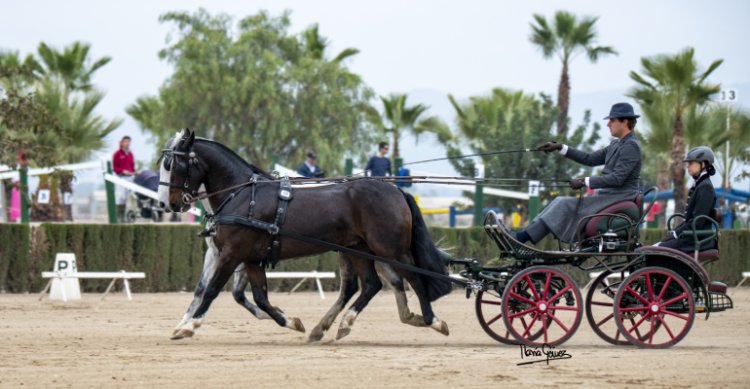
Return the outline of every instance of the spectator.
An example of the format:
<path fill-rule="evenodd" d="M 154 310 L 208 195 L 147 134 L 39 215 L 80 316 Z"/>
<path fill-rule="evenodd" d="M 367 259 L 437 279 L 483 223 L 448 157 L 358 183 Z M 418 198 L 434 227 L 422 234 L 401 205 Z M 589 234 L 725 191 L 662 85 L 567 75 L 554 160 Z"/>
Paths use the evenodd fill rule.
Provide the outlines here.
<path fill-rule="evenodd" d="M 136 173 L 134 161 L 134 157 L 130 149 L 131 138 L 128 136 L 124 136 L 120 142 L 120 148 L 113 154 L 113 169 L 116 175 L 125 180 L 132 182 L 133 178 Z M 116 185 L 116 201 L 118 217 L 121 222 L 125 222 L 125 207 L 130 190 L 120 185 Z"/>
<path fill-rule="evenodd" d="M 379 176 L 391 176 L 392 172 L 390 159 L 384 156 L 388 153 L 389 147 L 388 142 L 380 142 L 378 146 L 378 153 L 370 158 L 365 168 L 365 174 L 368 176 L 378 177 Z"/>
<path fill-rule="evenodd" d="M 316 166 L 317 156 L 313 151 L 308 151 L 306 154 L 306 158 L 304 162 L 297 167 L 297 173 L 304 177 L 309 178 L 321 178 L 325 177 L 325 171 Z"/>

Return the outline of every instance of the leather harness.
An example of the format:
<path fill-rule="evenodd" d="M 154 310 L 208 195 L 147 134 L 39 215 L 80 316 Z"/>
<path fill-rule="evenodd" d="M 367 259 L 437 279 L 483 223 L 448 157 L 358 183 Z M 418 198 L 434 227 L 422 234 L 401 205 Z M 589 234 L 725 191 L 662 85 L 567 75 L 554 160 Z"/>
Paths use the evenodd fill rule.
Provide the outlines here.
<path fill-rule="evenodd" d="M 207 227 L 198 234 L 202 236 L 211 236 L 215 235 L 215 225 L 226 225 L 237 224 L 264 231 L 268 233 L 270 238 L 266 251 L 267 252 L 266 259 L 261 263 L 274 269 L 280 258 L 280 227 L 284 224 L 288 206 L 293 197 L 293 193 L 291 183 L 288 177 L 281 178 L 279 187 L 278 198 L 278 204 L 273 222 L 268 222 L 254 218 L 254 212 L 256 204 L 256 187 L 258 175 L 254 174 L 249 184 L 238 189 L 225 198 L 217 208 L 215 214 L 206 214 Z M 220 211 L 245 188 L 249 186 L 252 192 L 248 216 L 232 215 L 219 215 Z"/>

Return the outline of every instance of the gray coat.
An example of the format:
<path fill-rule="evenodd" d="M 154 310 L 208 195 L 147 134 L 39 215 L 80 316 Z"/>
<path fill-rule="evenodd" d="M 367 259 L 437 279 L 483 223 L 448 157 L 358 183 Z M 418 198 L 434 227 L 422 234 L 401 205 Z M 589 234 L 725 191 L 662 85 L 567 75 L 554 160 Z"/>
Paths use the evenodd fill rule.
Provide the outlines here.
<path fill-rule="evenodd" d="M 642 154 L 640 144 L 632 131 L 621 140 L 615 140 L 608 146 L 600 150 L 590 153 L 570 148 L 566 152 L 565 157 L 588 166 L 594 166 L 605 165 L 602 174 L 598 176 L 590 176 L 589 181 L 590 187 L 596 190 L 595 195 L 580 198 L 562 196 L 555 199 L 537 216 L 527 230 L 533 241 L 538 242 L 548 230 L 558 239 L 565 242 L 573 242 L 576 234 L 575 227 L 579 220 L 585 216 L 593 214 L 617 202 L 625 200 L 634 200 L 639 190 L 639 182 L 642 163 Z M 541 227 L 542 222 L 546 228 Z"/>

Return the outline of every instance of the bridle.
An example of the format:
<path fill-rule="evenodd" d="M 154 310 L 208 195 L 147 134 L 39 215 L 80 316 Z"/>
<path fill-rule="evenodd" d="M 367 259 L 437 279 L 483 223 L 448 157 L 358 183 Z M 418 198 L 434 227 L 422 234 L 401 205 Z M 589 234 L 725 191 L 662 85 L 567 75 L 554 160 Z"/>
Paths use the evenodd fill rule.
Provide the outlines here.
<path fill-rule="evenodd" d="M 192 205 L 197 194 L 197 189 L 190 190 L 190 182 L 191 166 L 197 163 L 196 153 L 191 150 L 187 151 L 178 151 L 174 149 L 166 148 L 162 150 L 162 154 L 157 161 L 157 165 L 163 162 L 164 168 L 172 173 L 176 173 L 182 176 L 184 180 L 182 185 L 162 181 L 158 182 L 160 186 L 166 186 L 170 188 L 180 188 L 182 191 L 181 199 L 184 205 Z"/>

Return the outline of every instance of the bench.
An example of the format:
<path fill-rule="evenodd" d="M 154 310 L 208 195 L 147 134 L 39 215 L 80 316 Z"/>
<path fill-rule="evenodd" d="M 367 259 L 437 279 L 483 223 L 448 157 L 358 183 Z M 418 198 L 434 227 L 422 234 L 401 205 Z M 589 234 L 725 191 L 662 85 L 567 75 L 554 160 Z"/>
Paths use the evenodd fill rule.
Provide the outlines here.
<path fill-rule="evenodd" d="M 335 278 L 335 272 L 322 272 L 313 271 L 309 272 L 270 272 L 266 273 L 266 279 L 279 278 L 298 278 L 302 279 L 291 289 L 290 294 L 295 291 L 309 278 L 314 278 L 316 283 L 319 294 L 321 299 L 325 299 L 324 293 L 322 287 L 320 280 L 322 278 Z"/>
<path fill-rule="evenodd" d="M 750 279 L 750 272 L 742 272 L 741 274 L 743 278 L 742 279 L 737 285 L 736 288 L 739 288 L 749 277 Z"/>
<path fill-rule="evenodd" d="M 103 294 L 102 301 L 113 287 L 118 278 L 123 280 L 124 290 L 127 296 L 128 300 L 132 300 L 129 284 L 129 279 L 145 279 L 145 273 L 141 272 L 126 272 L 123 270 L 119 272 L 75 272 L 69 273 L 57 271 L 42 272 L 42 277 L 51 279 L 40 294 L 39 300 L 41 300 L 50 288 L 52 284 L 53 280 L 57 279 L 61 281 L 68 279 L 110 279 L 112 280 Z M 61 287 L 60 290 L 63 301 L 67 301 L 65 287 Z"/>

